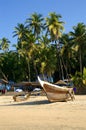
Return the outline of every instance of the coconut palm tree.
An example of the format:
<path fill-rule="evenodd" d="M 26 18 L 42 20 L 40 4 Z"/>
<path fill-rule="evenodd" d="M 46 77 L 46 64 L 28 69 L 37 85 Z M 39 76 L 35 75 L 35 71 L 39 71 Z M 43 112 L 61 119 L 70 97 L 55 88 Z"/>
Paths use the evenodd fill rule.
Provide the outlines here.
<path fill-rule="evenodd" d="M 54 45 L 50 44 L 50 40 L 48 39 L 49 38 L 43 35 L 40 40 L 41 45 L 40 43 L 39 46 L 39 56 L 38 61 L 40 65 L 40 71 L 42 74 L 44 78 L 44 74 L 45 74 L 50 77 L 51 77 L 54 72 L 55 72 L 56 68 L 56 64 L 57 60 L 56 55 L 56 47 Z"/>
<path fill-rule="evenodd" d="M 59 38 L 61 38 L 64 28 L 63 26 L 64 22 L 59 20 L 61 19 L 59 18 L 62 18 L 61 15 L 58 14 L 58 15 L 54 12 L 52 13 L 51 14 L 50 12 L 49 17 L 46 17 L 46 21 L 47 33 L 49 34 L 51 41 L 51 42 L 55 42 L 56 46 L 58 46 L 57 42 L 58 43 L 59 42 Z M 62 75 L 62 77 L 64 77 L 63 74 L 63 70 L 61 58 L 58 59 L 60 59 L 60 63 Z M 57 49 L 57 51 L 58 51 L 58 50 Z M 58 57 L 58 56 L 57 55 L 57 57 Z"/>
<path fill-rule="evenodd" d="M 7 52 L 9 49 L 9 44 L 10 42 L 7 38 L 3 37 L 0 41 L 0 50 L 5 51 L 3 52 Z M 0 73 L 2 74 L 3 78 L 7 80 L 7 78 L 5 74 L 6 73 L 4 73 L 2 68 L 3 64 L 1 64 L 0 67 Z M 1 62 L 0 60 L 1 63 L 2 59 L 4 59 L 4 55 L 7 55 L 7 53 L 3 54 L 3 53 L 0 54 L 0 58 Z"/>
<path fill-rule="evenodd" d="M 72 33 L 71 31 L 70 33 L 72 40 L 74 49 L 76 46 L 77 48 L 77 52 L 79 55 L 79 60 L 80 68 L 80 72 L 83 73 L 83 67 L 82 63 L 83 53 L 85 51 L 86 43 L 86 25 L 83 24 L 85 23 L 78 23 L 77 26 L 74 26 L 73 29 Z"/>
<path fill-rule="evenodd" d="M 27 18 L 26 21 L 27 26 L 32 32 L 37 39 L 37 41 L 40 34 L 42 31 L 43 28 L 44 30 L 44 25 L 43 21 L 44 19 L 41 14 L 33 13 L 30 18 Z"/>
<path fill-rule="evenodd" d="M 23 46 L 22 42 L 25 41 L 27 36 L 29 32 L 27 27 L 23 24 L 19 24 L 19 22 L 15 28 L 14 27 L 15 31 L 12 33 L 14 34 L 13 37 L 17 37 L 15 36 L 19 37 L 17 39 L 18 45 L 17 46 L 18 48 L 22 48 L 22 44 Z"/>
<path fill-rule="evenodd" d="M 31 73 L 30 70 L 30 62 L 32 58 L 34 48 L 35 38 L 31 31 L 24 25 L 22 24 L 18 24 L 18 26 L 14 28 L 17 30 L 13 32 L 15 33 L 14 36 L 18 36 L 18 42 L 17 47 L 16 45 L 19 55 L 25 58 L 27 63 L 27 71 L 28 69 L 27 73 L 29 75 L 27 76 L 29 79 L 30 82 L 31 80 L 30 76 L 31 78 L 30 73 Z"/>
<path fill-rule="evenodd" d="M 48 18 L 47 16 L 46 19 L 46 24 L 48 31 L 46 32 L 49 32 L 51 37 L 51 40 L 56 42 L 61 36 L 64 29 L 63 24 L 65 22 L 60 21 L 60 18 L 62 18 L 61 15 L 57 15 L 54 11 L 53 13 L 50 13 Z"/>
<path fill-rule="evenodd" d="M 68 74 L 71 74 L 72 70 L 75 66 L 74 67 L 75 60 L 76 60 L 74 51 L 72 47 L 73 43 L 72 45 L 71 39 L 69 35 L 70 34 L 63 34 L 61 38 L 60 39 L 60 43 L 62 46 L 61 45 L 60 58 L 61 58 L 65 73 L 66 73 L 66 78 L 69 78 Z"/>
<path fill-rule="evenodd" d="M 0 49 L 4 51 L 10 50 L 9 49 L 9 45 L 10 41 L 6 38 L 4 36 L 1 40 L 0 45 Z"/>

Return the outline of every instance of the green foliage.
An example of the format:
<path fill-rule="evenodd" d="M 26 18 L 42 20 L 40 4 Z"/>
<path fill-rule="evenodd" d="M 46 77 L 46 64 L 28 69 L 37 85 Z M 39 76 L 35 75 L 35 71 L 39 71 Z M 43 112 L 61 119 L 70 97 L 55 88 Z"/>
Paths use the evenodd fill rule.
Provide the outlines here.
<path fill-rule="evenodd" d="M 86 79 L 86 68 L 84 66 L 83 71 L 83 78 Z"/>
<path fill-rule="evenodd" d="M 80 72 L 76 72 L 75 74 L 72 78 L 74 85 L 77 89 L 77 93 L 80 94 L 86 94 L 86 68 L 83 69 L 83 74 Z"/>
<path fill-rule="evenodd" d="M 79 87 L 83 86 L 83 77 L 81 73 L 80 72 L 76 72 L 74 76 L 72 78 L 74 85 L 74 86 Z"/>
<path fill-rule="evenodd" d="M 9 44 L 10 42 L 7 38 L 3 37 L 0 42 L 0 49 L 4 51 L 5 52 L 9 50 Z"/>
<path fill-rule="evenodd" d="M 86 87 L 86 68 L 84 66 L 83 73 L 83 83 Z"/>
<path fill-rule="evenodd" d="M 74 85 L 78 88 L 85 88 L 86 84 L 86 25 L 83 23 L 79 23 L 75 26 L 73 27 L 73 31 L 67 34 L 63 34 L 64 24 L 64 23 L 65 22 L 61 21 L 62 16 L 53 12 L 48 15 L 48 17 L 43 18 L 42 14 L 33 13 L 30 17 L 26 19 L 24 24 L 18 23 L 14 30 L 14 34 L 13 37 L 17 36 L 16 51 L 16 52 L 11 51 L 10 53 L 9 49 L 9 45 L 10 41 L 6 38 L 5 37 L 1 39 L 0 44 L 0 50 L 3 50 L 3 53 L 0 53 L 0 77 L 2 77 L 2 73 L 5 78 L 6 76 L 8 80 L 13 80 L 17 82 L 23 80 L 27 80 L 31 81 L 35 80 L 38 74 L 42 73 L 43 75 L 46 74 L 51 77 L 55 73 L 60 74 L 55 78 L 58 79 L 63 77 L 65 78 L 69 78 L 67 77 L 70 73 L 73 77 Z"/>

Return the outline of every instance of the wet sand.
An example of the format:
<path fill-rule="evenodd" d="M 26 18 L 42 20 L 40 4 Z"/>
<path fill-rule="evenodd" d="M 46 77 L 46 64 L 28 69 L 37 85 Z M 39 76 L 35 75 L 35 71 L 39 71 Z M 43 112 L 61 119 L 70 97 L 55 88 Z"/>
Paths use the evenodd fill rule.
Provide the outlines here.
<path fill-rule="evenodd" d="M 14 102 L 12 96 L 6 96 L 2 95 L 4 96 L 0 96 L 0 130 L 46 130 L 44 129 L 49 130 L 86 130 L 86 95 L 82 96 L 75 96 L 75 100 L 74 101 L 62 102 L 49 103 L 46 97 L 47 96 L 31 96 L 28 100 L 20 102 Z"/>

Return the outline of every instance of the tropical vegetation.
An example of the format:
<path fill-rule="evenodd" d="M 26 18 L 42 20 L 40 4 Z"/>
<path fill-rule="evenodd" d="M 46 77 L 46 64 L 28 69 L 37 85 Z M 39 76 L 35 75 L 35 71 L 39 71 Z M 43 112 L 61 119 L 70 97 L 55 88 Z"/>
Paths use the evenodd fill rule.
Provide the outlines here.
<path fill-rule="evenodd" d="M 68 78 L 66 79 L 72 78 L 74 82 L 75 86 L 82 87 L 86 88 L 86 25 L 83 23 L 76 23 L 78 24 L 73 26 L 71 31 L 67 33 L 64 32 L 64 26 L 65 22 L 61 20 L 62 18 L 63 17 L 59 14 L 54 13 L 56 12 L 49 13 L 48 17 L 43 17 L 43 15 L 35 12 L 30 17 L 26 19 L 24 23 L 19 23 L 14 27 L 13 36 L 17 38 L 16 44 L 14 45 L 15 47 L 15 52 L 14 50 L 10 50 L 10 44 L 13 44 L 8 40 L 9 39 L 4 37 L 0 39 L 0 52 L 1 50 L 0 57 L 0 78 L 3 78 L 9 81 L 9 80 L 13 80 L 14 82 L 25 81 L 35 81 L 37 77 L 40 73 L 44 78 L 45 76 L 49 77 L 53 77 L 55 83 L 58 79 L 63 79 Z"/>

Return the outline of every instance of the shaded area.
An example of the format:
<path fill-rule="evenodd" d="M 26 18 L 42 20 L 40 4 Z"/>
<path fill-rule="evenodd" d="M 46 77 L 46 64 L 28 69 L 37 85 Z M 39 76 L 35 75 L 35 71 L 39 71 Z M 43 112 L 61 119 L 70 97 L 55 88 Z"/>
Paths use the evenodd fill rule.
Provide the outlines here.
<path fill-rule="evenodd" d="M 21 102 L 19 102 L 15 104 L 2 105 L 0 105 L 1 106 L 16 106 L 29 105 L 40 105 L 45 104 L 49 104 L 51 103 L 47 100 L 42 100 L 40 101 L 36 101 L 24 102 L 19 103 Z"/>

